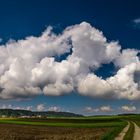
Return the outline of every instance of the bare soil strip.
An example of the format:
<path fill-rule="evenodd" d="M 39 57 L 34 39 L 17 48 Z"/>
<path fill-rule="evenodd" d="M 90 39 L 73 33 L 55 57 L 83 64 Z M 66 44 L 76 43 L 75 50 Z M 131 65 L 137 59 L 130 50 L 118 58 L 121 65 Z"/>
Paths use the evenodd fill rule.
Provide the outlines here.
<path fill-rule="evenodd" d="M 98 140 L 105 134 L 109 131 L 110 131 L 110 128 L 73 128 L 57 127 L 37 126 L 25 125 L 7 124 L 0 124 L 0 140 Z"/>
<path fill-rule="evenodd" d="M 123 129 L 119 135 L 114 139 L 116 140 L 123 140 L 124 137 L 130 126 L 130 123 L 128 122 L 127 126 Z"/>
<path fill-rule="evenodd" d="M 134 140 L 140 140 L 140 130 L 139 126 L 136 125 L 136 123 L 134 123 L 135 130 L 134 135 Z"/>

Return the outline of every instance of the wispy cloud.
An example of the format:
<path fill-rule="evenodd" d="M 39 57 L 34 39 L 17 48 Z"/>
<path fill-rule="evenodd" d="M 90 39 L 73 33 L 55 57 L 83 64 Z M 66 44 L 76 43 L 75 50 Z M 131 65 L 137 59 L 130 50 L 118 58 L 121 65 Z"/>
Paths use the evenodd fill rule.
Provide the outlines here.
<path fill-rule="evenodd" d="M 140 22 L 140 18 L 138 18 L 134 20 L 134 23 L 139 24 Z"/>
<path fill-rule="evenodd" d="M 140 29 L 140 18 L 136 18 L 138 19 L 134 19 L 133 22 L 133 27 L 137 29 Z"/>

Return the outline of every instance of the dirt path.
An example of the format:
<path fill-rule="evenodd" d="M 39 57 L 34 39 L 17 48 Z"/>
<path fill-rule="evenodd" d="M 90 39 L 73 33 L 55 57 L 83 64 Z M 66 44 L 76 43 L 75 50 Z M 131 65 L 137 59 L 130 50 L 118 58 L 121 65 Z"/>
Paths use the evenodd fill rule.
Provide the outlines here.
<path fill-rule="evenodd" d="M 115 139 L 116 140 L 123 140 L 124 137 L 130 126 L 130 125 L 129 121 L 128 124 L 121 132 Z"/>
<path fill-rule="evenodd" d="M 140 129 L 136 124 L 135 122 L 134 124 L 135 129 L 134 136 L 134 140 L 140 140 Z"/>

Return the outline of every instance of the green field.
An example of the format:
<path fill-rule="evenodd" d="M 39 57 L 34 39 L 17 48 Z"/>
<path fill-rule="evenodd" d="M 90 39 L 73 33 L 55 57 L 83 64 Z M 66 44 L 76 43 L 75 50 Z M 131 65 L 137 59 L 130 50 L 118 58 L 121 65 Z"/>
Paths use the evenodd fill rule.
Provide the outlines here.
<path fill-rule="evenodd" d="M 72 136 L 72 139 L 78 139 L 78 137 L 79 136 L 76 136 L 76 130 L 78 133 L 79 129 L 81 133 L 83 130 L 89 132 L 90 134 L 91 139 L 95 137 L 91 135 L 95 130 L 98 135 L 96 139 L 107 140 L 113 140 L 122 130 L 127 124 L 129 121 L 131 124 L 129 128 L 129 129 L 124 138 L 124 140 L 130 140 L 133 138 L 134 132 L 134 126 L 132 122 L 136 122 L 140 127 L 140 115 L 127 115 L 129 116 L 123 115 L 125 116 L 111 116 L 91 117 L 74 117 L 48 118 L 0 118 L 0 124 L 3 125 L 13 126 L 16 125 L 16 130 L 19 126 L 21 130 L 24 125 L 24 127 L 29 126 L 32 128 L 44 128 L 42 129 L 48 128 L 53 130 L 57 129 L 61 129 L 62 133 L 65 131 L 68 133 L 65 137 L 67 140 L 67 136 L 69 140 Z M 54 130 L 54 133 L 50 132 L 54 139 L 55 140 L 56 134 Z M 61 134 L 59 134 L 60 139 L 62 139 L 61 136 Z M 91 131 L 92 129 L 92 133 L 88 131 Z M 103 133 L 99 133 L 102 131 L 103 131 Z M 58 134 L 57 137 L 56 139 L 58 139 Z M 87 137 L 88 137 L 88 135 L 84 136 Z M 44 138 L 46 138 L 45 135 Z M 75 137 L 77 137 L 77 138 L 73 138 Z"/>
<path fill-rule="evenodd" d="M 13 118 L 11 119 L 0 119 L 0 123 L 6 123 L 15 124 L 34 125 L 38 125 L 53 126 L 70 127 L 119 127 L 127 123 L 119 119 L 103 119 L 105 118 L 99 119 L 82 119 L 84 118 L 80 119 L 21 119 Z"/>
<path fill-rule="evenodd" d="M 96 128 L 100 129 L 102 128 L 110 130 L 105 133 L 106 134 L 101 135 L 100 139 L 105 140 L 113 140 L 124 127 L 126 126 L 127 122 L 122 119 L 122 117 L 114 116 L 105 117 L 107 116 L 103 117 L 89 117 L 71 118 L 48 118 L 44 119 L 36 118 L 1 118 L 0 121 L 1 124 L 9 124 L 24 125 L 28 125 L 35 126 L 33 125 L 40 127 L 40 126 L 49 127 L 55 127 L 72 128 Z"/>

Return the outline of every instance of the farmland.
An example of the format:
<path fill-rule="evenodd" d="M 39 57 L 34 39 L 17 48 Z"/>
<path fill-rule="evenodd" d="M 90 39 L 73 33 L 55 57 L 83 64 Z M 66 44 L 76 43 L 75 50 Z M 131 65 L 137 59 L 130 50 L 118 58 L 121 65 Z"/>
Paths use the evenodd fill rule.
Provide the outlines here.
<path fill-rule="evenodd" d="M 65 140 L 63 139 L 72 140 L 81 140 L 85 139 L 89 140 L 94 139 L 100 139 L 100 137 L 110 129 L 106 128 L 72 128 L 58 127 L 54 127 L 32 126 L 23 125 L 9 124 L 0 124 L 0 136 L 2 139 L 9 140 L 13 140 L 17 139 L 24 140 L 42 140 L 46 139 L 51 140 Z"/>
<path fill-rule="evenodd" d="M 113 116 L 109 117 L 77 117 L 63 118 L 65 117 L 59 118 L 9 118 L 1 118 L 0 121 L 0 138 L 7 140 L 13 140 L 17 139 L 24 140 L 41 140 L 45 139 L 54 140 L 96 140 L 100 139 L 105 140 L 113 140 L 121 131 L 127 124 L 128 123 L 121 118 L 123 117 L 116 116 Z"/>
<path fill-rule="evenodd" d="M 135 135 L 136 129 L 139 136 L 140 132 L 140 128 L 139 130 L 140 124 L 140 115 L 122 115 L 120 116 L 109 116 L 87 117 L 59 117 L 37 118 L 15 118 L 17 117 L 9 118 L 0 118 L 0 139 L 9 140 L 115 140 L 133 140 L 134 137 L 139 137 Z M 123 134 L 122 138 L 118 135 L 122 133 Z M 125 129 L 126 133 L 122 131 Z"/>

